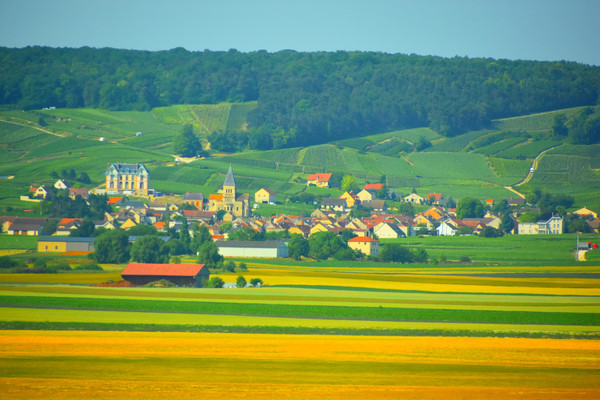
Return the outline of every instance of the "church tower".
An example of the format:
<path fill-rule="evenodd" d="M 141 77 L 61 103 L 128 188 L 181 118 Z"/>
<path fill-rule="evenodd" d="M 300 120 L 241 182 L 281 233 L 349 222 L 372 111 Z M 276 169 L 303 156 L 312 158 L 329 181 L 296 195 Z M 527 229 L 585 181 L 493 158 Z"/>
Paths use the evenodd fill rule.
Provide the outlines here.
<path fill-rule="evenodd" d="M 233 174 L 232 167 L 230 166 L 224 182 L 222 190 L 223 198 L 223 203 L 233 203 L 236 199 L 236 187 L 235 180 Z"/>

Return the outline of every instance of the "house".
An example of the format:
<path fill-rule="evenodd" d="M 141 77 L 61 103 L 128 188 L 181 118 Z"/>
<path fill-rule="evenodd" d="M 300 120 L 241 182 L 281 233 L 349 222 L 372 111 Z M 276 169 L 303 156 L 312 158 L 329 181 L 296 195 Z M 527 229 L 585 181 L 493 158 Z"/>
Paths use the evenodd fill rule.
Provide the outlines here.
<path fill-rule="evenodd" d="M 43 227 L 45 223 L 50 219 L 46 218 L 16 218 L 14 222 L 8 227 L 7 232 L 8 235 L 17 235 L 38 236 L 43 234 Z"/>
<path fill-rule="evenodd" d="M 587 207 L 584 207 L 580 209 L 573 212 L 573 214 L 575 214 L 579 216 L 580 217 L 590 217 L 591 220 L 598 218 L 598 214 L 597 213 L 593 211 L 588 209 Z"/>
<path fill-rule="evenodd" d="M 223 184 L 220 194 L 211 194 L 209 197 L 209 211 L 217 212 L 222 210 L 230 213 L 237 218 L 245 218 L 250 216 L 251 214 L 249 198 L 249 194 L 241 194 L 238 196 L 236 192 L 236 185 L 235 180 L 231 166 L 230 166 Z"/>
<path fill-rule="evenodd" d="M 554 215 L 549 220 L 545 221 L 540 221 L 532 223 L 528 223 L 518 222 L 518 234 L 563 234 L 563 221 L 562 217 Z"/>
<path fill-rule="evenodd" d="M 332 174 L 330 173 L 314 173 L 316 174 L 312 174 L 307 177 L 307 186 L 312 184 L 321 187 L 328 188 L 329 186 L 329 182 L 331 178 Z"/>
<path fill-rule="evenodd" d="M 255 201 L 256 203 L 260 203 L 275 204 L 276 202 L 276 195 L 274 191 L 270 189 L 266 188 L 262 188 L 256 192 L 255 195 Z"/>
<path fill-rule="evenodd" d="M 506 199 L 507 203 L 510 207 L 519 207 L 524 205 L 525 203 L 525 199 L 520 197 L 516 198 L 508 198 Z"/>
<path fill-rule="evenodd" d="M 345 199 L 337 198 L 333 198 L 329 197 L 331 198 L 324 198 L 321 203 L 321 208 L 323 208 L 329 210 L 340 211 L 344 211 L 346 208 L 347 204 Z"/>
<path fill-rule="evenodd" d="M 408 202 L 415 204 L 423 204 L 425 201 L 425 199 L 417 194 L 416 193 L 412 193 L 409 195 L 404 197 L 403 200 L 403 201 Z"/>
<path fill-rule="evenodd" d="M 58 179 L 54 184 L 54 188 L 58 189 L 59 190 L 66 190 L 70 188 L 70 185 L 65 181 L 61 179 Z"/>
<path fill-rule="evenodd" d="M 221 255 L 225 257 L 242 257 L 247 258 L 251 257 L 262 258 L 273 258 L 288 257 L 288 248 L 285 242 L 281 241 L 224 241 L 220 240 L 215 242 Z"/>
<path fill-rule="evenodd" d="M 79 228 L 83 222 L 83 218 L 62 218 L 58 223 L 56 233 L 53 235 L 58 236 L 69 236 L 71 232 Z"/>
<path fill-rule="evenodd" d="M 296 225 L 289 228 L 288 231 L 290 235 L 297 234 L 301 234 L 304 238 L 308 238 L 310 234 L 311 227 L 308 225 Z"/>
<path fill-rule="evenodd" d="M 1 216 L 0 219 L 0 233 L 8 233 L 8 228 L 16 221 L 18 217 L 14 216 Z"/>
<path fill-rule="evenodd" d="M 436 229 L 437 232 L 437 236 L 454 236 L 456 235 L 459 228 L 459 224 L 455 221 L 448 219 L 449 220 L 442 221 Z"/>
<path fill-rule="evenodd" d="M 376 199 L 375 192 L 364 189 L 357 194 L 357 196 L 361 202 L 370 201 Z"/>
<path fill-rule="evenodd" d="M 382 190 L 384 185 L 380 183 L 378 184 L 368 184 L 362 189 L 365 190 L 374 192 L 378 190 Z"/>
<path fill-rule="evenodd" d="M 347 208 L 351 208 L 355 206 L 356 204 L 360 202 L 360 198 L 355 194 L 352 192 L 345 192 L 344 194 L 340 195 L 340 197 L 338 198 L 345 199 L 347 207 Z"/>
<path fill-rule="evenodd" d="M 46 198 L 50 192 L 49 188 L 45 186 L 40 186 L 32 193 L 34 193 L 34 197 L 40 197 L 44 199 L 46 199 Z"/>
<path fill-rule="evenodd" d="M 440 205 L 445 206 L 446 202 L 446 200 L 443 194 L 441 193 L 434 193 L 436 192 L 427 194 L 426 198 L 426 202 L 430 204 L 436 205 Z"/>
<path fill-rule="evenodd" d="M 431 220 L 437 221 L 438 220 L 442 218 L 445 214 L 444 210 L 440 207 L 438 206 L 434 206 L 422 213 L 422 215 Z"/>
<path fill-rule="evenodd" d="M 364 207 L 373 211 L 380 212 L 385 212 L 387 209 L 387 205 L 385 201 L 386 200 L 368 200 L 366 201 L 361 201 L 361 205 Z"/>
<path fill-rule="evenodd" d="M 105 180 L 106 190 L 107 193 L 133 193 L 139 195 L 148 195 L 149 191 L 150 175 L 144 164 L 124 164 L 118 163 L 110 165 L 104 174 L 106 178 Z"/>
<path fill-rule="evenodd" d="M 61 253 L 75 251 L 90 252 L 94 252 L 94 242 L 95 238 L 85 237 L 59 237 L 54 236 L 50 237 L 42 237 L 38 238 L 38 244 L 37 251 L 40 253 L 55 252 L 59 252 Z"/>
<path fill-rule="evenodd" d="M 160 264 L 138 263 L 130 263 L 123 271 L 121 275 L 123 279 L 137 285 L 144 285 L 156 281 L 164 279 L 169 281 L 179 286 L 194 287 L 198 288 L 203 286 L 203 282 L 209 280 L 210 274 L 209 269 L 203 264 Z"/>
<path fill-rule="evenodd" d="M 184 204 L 189 204 L 195 207 L 199 210 L 202 210 L 204 205 L 204 195 L 201 193 L 194 193 L 188 192 L 183 195 L 182 200 Z"/>
<path fill-rule="evenodd" d="M 487 199 L 485 200 L 486 206 L 492 207 L 494 206 L 495 200 L 493 199 Z"/>
<path fill-rule="evenodd" d="M 84 199 L 88 199 L 89 193 L 88 189 L 84 188 L 69 188 L 69 197 L 74 200 L 78 195 Z"/>
<path fill-rule="evenodd" d="M 119 196 L 115 196 L 113 197 L 109 197 L 107 200 L 107 204 L 113 206 L 118 206 L 124 202 L 125 201 L 125 197 Z"/>
<path fill-rule="evenodd" d="M 404 232 L 396 224 L 389 222 L 381 222 L 373 227 L 373 234 L 381 239 L 396 238 L 401 238 L 406 236 Z"/>
<path fill-rule="evenodd" d="M 348 246 L 354 250 L 358 250 L 367 255 L 377 256 L 379 253 L 379 241 L 369 237 L 356 237 L 348 240 Z"/>

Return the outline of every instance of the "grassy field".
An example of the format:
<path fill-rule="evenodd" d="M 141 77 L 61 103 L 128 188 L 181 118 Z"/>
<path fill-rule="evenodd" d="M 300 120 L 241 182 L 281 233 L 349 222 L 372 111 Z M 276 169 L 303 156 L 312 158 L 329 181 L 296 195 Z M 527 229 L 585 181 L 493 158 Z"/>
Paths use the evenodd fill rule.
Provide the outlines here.
<path fill-rule="evenodd" d="M 20 399 L 74 398 L 83 399 L 159 398 L 164 399 L 204 398 L 209 399 L 424 399 L 526 399 L 598 398 L 600 387 L 597 377 L 600 366 L 600 265 L 597 260 L 576 264 L 570 253 L 575 237 L 514 237 L 492 238 L 410 238 L 406 245 L 425 248 L 433 255 L 445 254 L 450 261 L 468 253 L 477 263 L 411 264 L 324 261 L 319 262 L 255 259 L 245 260 L 249 270 L 243 273 L 246 279 L 261 278 L 265 284 L 262 288 L 216 289 L 101 287 L 94 284 L 118 279 L 124 265 L 103 265 L 105 273 L 0 274 L 0 380 L 3 398 Z M 235 282 L 239 274 L 220 273 L 224 282 Z M 30 249 L 31 244 L 13 242 L 4 245 Z"/>

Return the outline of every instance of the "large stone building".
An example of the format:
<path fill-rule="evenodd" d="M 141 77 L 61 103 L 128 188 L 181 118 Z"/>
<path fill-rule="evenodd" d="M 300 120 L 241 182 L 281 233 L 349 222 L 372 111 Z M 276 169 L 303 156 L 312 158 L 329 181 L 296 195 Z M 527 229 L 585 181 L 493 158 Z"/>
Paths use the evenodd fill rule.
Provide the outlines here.
<path fill-rule="evenodd" d="M 238 197 L 236 190 L 236 184 L 231 166 L 230 166 L 222 187 L 218 195 L 209 195 L 209 211 L 217 212 L 222 210 L 232 214 L 235 217 L 244 218 L 249 217 L 251 213 L 250 208 L 249 194 L 240 194 Z"/>
<path fill-rule="evenodd" d="M 127 193 L 139 195 L 147 195 L 149 191 L 150 174 L 143 164 L 125 164 L 117 163 L 109 166 L 107 172 L 104 174 L 106 178 L 106 193 Z"/>
<path fill-rule="evenodd" d="M 553 215 L 549 220 L 545 221 L 540 221 L 533 223 L 525 223 L 519 222 L 518 227 L 518 234 L 563 234 L 563 219 L 559 216 Z"/>

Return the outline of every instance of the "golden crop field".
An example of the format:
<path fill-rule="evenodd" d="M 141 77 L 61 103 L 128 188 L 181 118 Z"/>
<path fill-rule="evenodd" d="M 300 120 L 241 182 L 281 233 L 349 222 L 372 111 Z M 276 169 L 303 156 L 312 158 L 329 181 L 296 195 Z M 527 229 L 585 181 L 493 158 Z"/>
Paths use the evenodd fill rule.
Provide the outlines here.
<path fill-rule="evenodd" d="M 0 370 L 1 398 L 26 399 L 115 399 L 124 398 L 147 399 L 483 399 L 595 399 L 600 398 L 600 341 L 581 340 L 414 337 L 385 337 L 187 333 L 77 332 L 1 331 L 0 336 Z"/>

